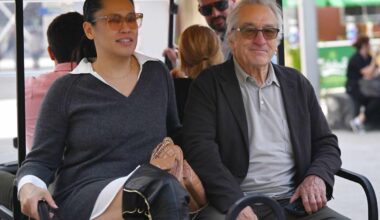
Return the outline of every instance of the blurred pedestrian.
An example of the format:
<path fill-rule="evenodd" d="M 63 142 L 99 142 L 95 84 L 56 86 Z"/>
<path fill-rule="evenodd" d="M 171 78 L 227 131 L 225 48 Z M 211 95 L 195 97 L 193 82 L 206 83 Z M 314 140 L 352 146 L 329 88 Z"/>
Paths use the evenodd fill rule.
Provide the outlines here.
<path fill-rule="evenodd" d="M 379 114 L 379 100 L 375 98 L 364 95 L 361 90 L 358 82 L 362 79 L 369 79 L 373 78 L 378 70 L 375 60 L 371 55 L 371 50 L 370 41 L 369 37 L 365 36 L 360 36 L 352 46 L 355 47 L 356 51 L 351 57 L 348 64 L 346 76 L 347 76 L 346 89 L 347 94 L 350 96 L 353 104 L 354 114 L 355 118 L 350 121 L 350 125 L 354 132 L 361 133 L 365 131 L 364 123 L 369 119 L 374 116 Z M 364 111 L 360 110 L 363 106 Z"/>

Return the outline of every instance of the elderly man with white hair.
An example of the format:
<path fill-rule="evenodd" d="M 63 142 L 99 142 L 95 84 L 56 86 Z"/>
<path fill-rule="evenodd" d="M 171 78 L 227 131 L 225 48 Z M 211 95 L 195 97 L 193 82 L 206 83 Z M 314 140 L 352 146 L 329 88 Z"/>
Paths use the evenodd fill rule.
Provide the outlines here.
<path fill-rule="evenodd" d="M 286 211 L 287 219 L 348 219 L 326 206 L 327 202 L 332 196 L 335 174 L 341 166 L 340 151 L 337 138 L 330 130 L 310 82 L 296 70 L 270 63 L 275 53 L 281 38 L 282 24 L 281 10 L 273 0 L 241 0 L 229 14 L 227 20 L 227 38 L 233 57 L 224 63 L 210 68 L 201 73 L 191 86 L 184 118 L 183 136 L 184 140 L 183 147 L 186 158 L 202 180 L 210 204 L 199 215 L 198 219 L 223 220 L 229 207 L 240 198 L 246 195 L 264 195 L 276 199 Z M 262 205 L 244 208 L 237 219 L 275 219 L 268 207 Z M 299 206 L 301 212 L 294 212 L 293 205 Z"/>

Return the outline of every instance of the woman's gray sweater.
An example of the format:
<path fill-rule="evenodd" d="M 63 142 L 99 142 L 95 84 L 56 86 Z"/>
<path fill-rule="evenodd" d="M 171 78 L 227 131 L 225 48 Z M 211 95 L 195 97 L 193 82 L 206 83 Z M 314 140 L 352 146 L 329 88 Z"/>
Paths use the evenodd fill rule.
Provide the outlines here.
<path fill-rule="evenodd" d="M 156 61 L 148 61 L 143 65 L 140 78 L 128 98 L 90 74 L 68 74 L 57 80 L 50 89 L 41 108 L 40 117 L 37 124 L 33 149 L 29 154 L 17 174 L 18 182 L 24 175 L 35 175 L 48 184 L 56 179 L 54 198 L 59 208 L 60 219 L 88 219 L 98 195 L 103 188 L 114 179 L 127 175 L 138 165 L 148 162 L 152 150 L 165 136 L 174 134 L 180 126 L 176 109 L 174 89 L 172 79 L 162 62 Z"/>

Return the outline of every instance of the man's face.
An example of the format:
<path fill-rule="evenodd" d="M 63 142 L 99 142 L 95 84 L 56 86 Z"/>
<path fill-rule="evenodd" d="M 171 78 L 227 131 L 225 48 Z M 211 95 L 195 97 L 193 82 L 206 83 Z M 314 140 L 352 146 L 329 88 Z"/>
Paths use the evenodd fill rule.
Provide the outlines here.
<path fill-rule="evenodd" d="M 242 7 L 239 13 L 237 21 L 237 26 L 233 28 L 241 28 L 238 30 L 232 31 L 229 37 L 229 43 L 234 57 L 245 70 L 248 68 L 258 68 L 267 66 L 270 62 L 272 57 L 277 49 L 277 41 L 276 37 L 278 32 L 278 27 L 277 20 L 274 13 L 270 9 L 269 7 L 255 4 L 253 5 L 249 5 Z M 260 29 L 265 31 L 256 31 Z"/>
<path fill-rule="evenodd" d="M 199 11 L 205 18 L 209 26 L 217 32 L 220 33 L 225 33 L 226 29 L 226 19 L 232 7 L 234 6 L 235 0 L 199 0 Z"/>

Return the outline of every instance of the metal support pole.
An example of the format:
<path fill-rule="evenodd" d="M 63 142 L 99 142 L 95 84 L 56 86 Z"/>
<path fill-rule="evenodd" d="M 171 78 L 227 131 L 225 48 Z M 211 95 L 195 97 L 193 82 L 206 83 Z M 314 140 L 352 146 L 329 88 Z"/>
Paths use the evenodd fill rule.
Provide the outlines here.
<path fill-rule="evenodd" d="M 19 167 L 24 160 L 26 152 L 25 141 L 25 95 L 24 91 L 25 91 L 24 87 L 25 85 L 24 81 L 25 77 L 24 60 L 24 49 L 23 18 L 23 0 L 15 0 L 16 32 L 16 60 L 17 64 L 16 68 L 17 90 L 17 105 L 18 113 L 17 111 L 18 137 L 18 159 Z"/>
<path fill-rule="evenodd" d="M 168 42 L 168 48 L 173 48 L 174 36 L 174 17 L 177 13 L 178 7 L 174 0 L 170 0 L 169 5 L 169 17 Z M 169 70 L 173 69 L 173 67 L 170 61 L 166 55 L 165 57 L 165 63 L 169 69 Z"/>
<path fill-rule="evenodd" d="M 16 30 L 16 71 L 17 93 L 17 123 L 18 127 L 17 130 L 17 134 L 18 142 L 17 140 L 18 152 L 18 165 L 20 166 L 23 161 L 24 161 L 26 152 L 25 145 L 25 109 L 24 80 L 24 49 L 23 16 L 23 0 L 15 0 L 15 4 Z M 20 220 L 26 218 L 21 213 L 20 204 L 17 199 L 17 188 L 18 187 L 14 186 L 13 193 L 13 216 L 15 220 Z"/>
<path fill-rule="evenodd" d="M 277 53 L 278 59 L 278 64 L 281 65 L 285 65 L 285 59 L 284 42 L 284 38 L 282 38 L 280 45 L 279 44 Z M 283 5 L 282 0 L 277 0 L 277 4 L 281 7 L 282 13 L 283 15 Z"/>
<path fill-rule="evenodd" d="M 301 53 L 302 73 L 308 78 L 315 90 L 318 100 L 320 95 L 320 73 L 318 63 L 318 57 L 319 57 L 317 44 L 318 42 L 318 34 L 317 23 L 316 8 L 315 1 L 305 0 L 298 0 L 298 14 L 300 30 L 300 43 Z"/>

